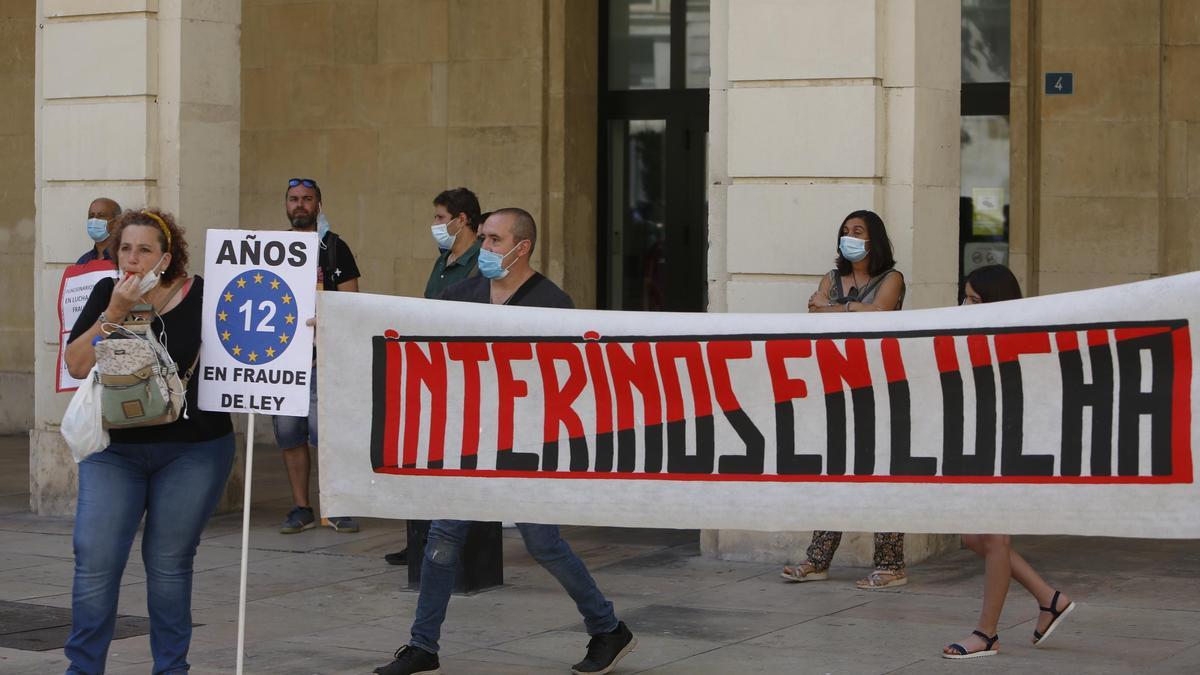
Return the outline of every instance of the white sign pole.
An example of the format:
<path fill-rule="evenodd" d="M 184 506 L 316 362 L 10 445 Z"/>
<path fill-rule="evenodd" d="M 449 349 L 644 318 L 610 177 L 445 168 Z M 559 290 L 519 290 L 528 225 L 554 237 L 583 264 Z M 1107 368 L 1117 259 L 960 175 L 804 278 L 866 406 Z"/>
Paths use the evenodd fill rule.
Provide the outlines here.
<path fill-rule="evenodd" d="M 255 416 L 252 412 L 248 417 L 246 452 L 246 464 L 244 482 L 243 511 L 240 574 L 236 671 L 237 675 L 242 675 L 243 671 L 245 628 L 245 618 L 248 562 L 252 475 L 255 426 Z"/>

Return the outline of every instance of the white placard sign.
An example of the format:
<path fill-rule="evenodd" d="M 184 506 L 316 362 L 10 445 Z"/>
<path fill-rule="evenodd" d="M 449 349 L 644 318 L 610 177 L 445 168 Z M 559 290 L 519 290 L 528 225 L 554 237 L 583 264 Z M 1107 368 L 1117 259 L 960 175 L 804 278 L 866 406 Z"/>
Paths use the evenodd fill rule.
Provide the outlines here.
<path fill-rule="evenodd" d="M 56 392 L 74 391 L 82 381 L 71 376 L 67 370 L 65 359 L 65 351 L 69 336 L 96 283 L 105 277 L 117 277 L 115 264 L 109 260 L 97 260 L 88 263 L 72 265 L 65 270 L 60 285 L 58 304 L 60 323 L 60 346 L 58 360 Z"/>
<path fill-rule="evenodd" d="M 308 415 L 310 378 L 313 350 L 313 329 L 305 324 L 315 313 L 318 244 L 315 233 L 209 230 L 207 234 L 199 396 L 199 405 L 202 410 L 297 416 Z"/>

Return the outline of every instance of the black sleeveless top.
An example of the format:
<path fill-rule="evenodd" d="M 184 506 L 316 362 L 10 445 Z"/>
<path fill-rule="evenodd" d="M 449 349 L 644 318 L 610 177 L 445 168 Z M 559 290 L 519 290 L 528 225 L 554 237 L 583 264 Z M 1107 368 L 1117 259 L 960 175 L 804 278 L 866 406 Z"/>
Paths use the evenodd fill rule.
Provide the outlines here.
<path fill-rule="evenodd" d="M 183 417 L 169 424 L 125 429 L 109 429 L 110 440 L 114 443 L 143 444 L 208 441 L 233 432 L 229 413 L 201 411 L 197 404 L 199 376 L 193 375 L 187 386 L 187 420 Z M 191 367 L 200 352 L 202 316 L 203 278 L 197 275 L 180 303 L 167 312 L 153 319 L 151 327 L 157 337 L 165 344 L 181 375 Z M 71 332 L 68 342 L 72 342 L 89 329 L 108 305 L 115 285 L 115 279 L 105 278 L 97 283 Z M 198 373 L 202 364 L 197 362 L 194 373 Z"/>

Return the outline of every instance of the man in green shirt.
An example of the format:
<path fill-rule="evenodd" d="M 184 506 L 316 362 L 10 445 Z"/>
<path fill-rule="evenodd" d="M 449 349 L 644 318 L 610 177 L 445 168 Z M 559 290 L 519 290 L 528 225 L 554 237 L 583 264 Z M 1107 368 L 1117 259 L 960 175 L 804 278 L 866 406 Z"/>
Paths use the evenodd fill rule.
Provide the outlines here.
<path fill-rule="evenodd" d="M 482 220 L 478 199 L 472 191 L 464 187 L 443 191 L 432 201 L 435 208 L 431 233 L 441 252 L 433 267 L 424 291 L 424 298 L 437 299 L 445 288 L 459 281 L 478 276 L 477 260 L 481 242 L 477 236 L 477 230 Z M 386 554 L 385 559 L 390 565 L 407 565 L 407 548 L 400 551 Z M 426 532 L 430 521 L 414 521 L 415 525 L 409 532 Z"/>
<path fill-rule="evenodd" d="M 431 227 L 432 235 L 442 252 L 433 267 L 424 292 L 424 298 L 436 299 L 445 288 L 457 282 L 479 274 L 476 264 L 480 246 L 477 236 L 477 229 L 481 221 L 480 207 L 476 195 L 469 189 L 460 187 L 442 192 L 432 201 L 435 208 L 433 223 Z"/>

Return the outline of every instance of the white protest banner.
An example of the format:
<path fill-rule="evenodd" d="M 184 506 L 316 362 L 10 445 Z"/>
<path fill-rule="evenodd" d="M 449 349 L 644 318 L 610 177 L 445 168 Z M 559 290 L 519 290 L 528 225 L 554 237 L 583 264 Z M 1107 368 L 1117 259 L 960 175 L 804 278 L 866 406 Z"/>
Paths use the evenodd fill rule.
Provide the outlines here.
<path fill-rule="evenodd" d="M 257 413 L 276 415 L 307 416 L 314 331 L 304 323 L 314 316 L 318 246 L 315 233 L 277 232 L 238 230 L 209 230 L 207 234 L 201 361 L 198 404 L 202 410 Z"/>
<path fill-rule="evenodd" d="M 56 392 L 75 391 L 81 382 L 69 374 L 66 367 L 64 355 L 68 338 L 96 283 L 104 278 L 115 278 L 117 274 L 115 264 L 111 261 L 101 259 L 82 264 L 70 265 L 63 273 L 58 298 L 58 313 L 60 321 L 60 343 L 57 366 Z"/>
<path fill-rule="evenodd" d="M 1047 533 L 1175 538 L 1200 536 L 1200 491 L 1194 479 L 1196 396 L 1190 323 L 1200 317 L 1200 273 L 1103 289 L 978 306 L 880 313 L 801 315 L 671 314 L 532 309 L 351 294 L 327 294 L 322 299 L 320 388 L 338 395 L 322 397 L 321 499 L 329 511 L 379 517 L 478 519 L 597 525 L 772 530 L 807 528 L 865 531 Z"/>

